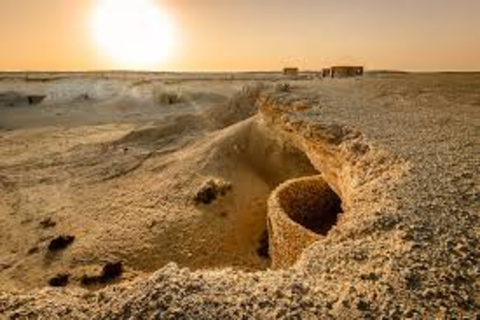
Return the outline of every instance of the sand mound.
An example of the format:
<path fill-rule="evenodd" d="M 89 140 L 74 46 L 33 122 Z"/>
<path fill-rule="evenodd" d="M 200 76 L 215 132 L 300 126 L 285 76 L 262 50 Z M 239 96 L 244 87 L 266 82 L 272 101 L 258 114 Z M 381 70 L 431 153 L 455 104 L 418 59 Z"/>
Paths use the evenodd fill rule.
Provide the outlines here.
<path fill-rule="evenodd" d="M 232 267 L 244 270 L 266 269 L 270 264 L 268 245 L 265 241 L 268 196 L 275 187 L 285 180 L 319 173 L 312 167 L 306 156 L 290 143 L 277 137 L 277 133 L 263 126 L 256 117 L 218 131 L 204 132 L 202 118 L 187 115 L 167 118 L 163 121 L 132 129 L 127 126 L 114 129 L 98 141 L 89 138 L 100 133 L 85 132 L 83 128 L 74 129 L 68 134 L 81 136 L 82 140 L 61 151 L 54 148 L 44 150 L 42 156 L 37 158 L 19 158 L 15 170 L 24 177 L 24 182 L 15 184 L 14 191 L 4 195 L 8 206 L 15 205 L 14 199 L 20 192 L 32 198 L 29 206 L 22 204 L 17 208 L 15 218 L 8 217 L 5 225 L 11 226 L 4 236 L 14 237 L 20 229 L 27 235 L 26 241 L 15 243 L 15 250 L 25 254 L 15 256 L 2 274 L 5 287 L 40 287 L 49 283 L 64 284 L 68 274 L 68 286 L 91 284 L 82 280 L 95 277 L 106 264 L 121 262 L 124 269 L 123 279 L 127 279 L 139 273 L 155 271 L 172 261 L 193 270 Z M 49 240 L 76 239 L 60 250 L 49 253 Z M 49 204 L 39 221 L 32 219 L 32 210 L 47 200 Z M 59 133 L 53 129 L 45 138 Z M 100 287 L 104 283 L 96 282 L 94 288 Z"/>
<path fill-rule="evenodd" d="M 264 269 L 270 264 L 268 258 L 258 254 L 263 235 L 266 230 L 266 202 L 271 191 L 281 182 L 291 178 L 317 173 L 306 157 L 294 147 L 284 142 L 277 140 L 272 132 L 263 130 L 255 119 L 250 119 L 231 127 L 211 134 L 201 141 L 181 151 L 181 164 L 172 165 L 168 170 L 181 171 L 192 170 L 188 185 L 179 182 L 186 191 L 185 196 L 189 211 L 195 218 L 191 222 L 185 221 L 191 232 L 187 234 L 176 234 L 177 246 L 181 248 L 180 252 L 170 254 L 179 255 L 170 260 L 193 269 L 232 266 L 247 270 Z M 155 250 L 164 255 L 166 248 L 159 243 Z M 155 268 L 168 262 L 162 259 Z M 187 258 L 182 254 L 182 250 L 188 252 Z"/>
<path fill-rule="evenodd" d="M 368 147 L 362 144 L 358 134 L 342 128 L 313 128 L 316 136 L 295 124 L 297 133 L 290 134 L 292 123 L 283 121 L 282 115 L 289 110 L 275 111 L 283 106 L 270 100 L 260 100 L 264 85 L 245 88 L 231 98 L 227 104 L 198 114 L 167 116 L 163 120 L 140 126 L 106 127 L 104 134 L 82 128 L 74 129 L 68 134 L 84 137 L 62 150 L 50 146 L 39 158 L 18 157 L 15 168 L 25 181 L 15 184 L 14 191 L 4 195 L 11 206 L 15 203 L 13 198 L 23 193 L 31 199 L 31 205 L 16 205 L 16 218 L 6 219 L 11 230 L 22 230 L 29 235 L 24 243 L 15 243 L 15 251 L 26 252 L 7 264 L 3 277 L 5 287 L 41 287 L 47 284 L 100 288 L 108 283 L 88 279 L 99 279 L 102 268 L 121 262 L 123 279 L 128 279 L 142 273 L 150 273 L 172 262 L 192 270 L 225 268 L 230 267 L 246 271 L 263 270 L 271 266 L 276 269 L 291 267 L 309 245 L 325 236 L 335 222 L 340 211 L 340 196 L 346 209 L 350 208 L 352 200 L 351 179 L 355 171 L 342 172 L 352 156 L 361 158 Z M 337 154 L 331 146 L 349 139 L 355 142 L 353 147 Z M 32 211 L 46 201 L 50 204 L 38 223 Z M 69 243 L 56 250 L 50 250 L 53 244 L 67 239 Z M 47 139 L 59 133 L 52 129 L 43 136 Z M 257 101 L 263 111 L 259 116 L 249 117 L 257 111 Z M 293 110 L 309 110 L 294 103 Z M 313 136 L 320 141 L 310 145 Z M 318 177 L 319 172 L 328 184 Z M 312 178 L 291 180 L 308 176 Z"/>

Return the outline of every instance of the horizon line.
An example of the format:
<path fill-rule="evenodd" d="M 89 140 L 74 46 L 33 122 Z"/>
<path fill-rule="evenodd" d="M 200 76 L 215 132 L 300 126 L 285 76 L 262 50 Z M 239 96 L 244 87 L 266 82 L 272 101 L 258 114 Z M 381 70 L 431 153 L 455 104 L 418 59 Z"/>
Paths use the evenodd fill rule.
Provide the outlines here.
<path fill-rule="evenodd" d="M 108 69 L 74 70 L 0 70 L 0 74 L 40 74 L 44 73 L 55 74 L 68 74 L 107 73 L 145 73 L 168 74 L 186 74 L 190 73 L 201 74 L 212 74 L 231 73 L 235 74 L 256 73 L 283 73 L 283 68 L 279 69 L 271 70 L 182 70 L 145 70 L 123 69 Z M 365 73 L 374 72 L 410 73 L 480 73 L 480 70 L 445 69 L 431 70 L 420 70 L 386 69 L 366 69 Z M 299 73 L 314 73 L 321 72 L 323 69 L 299 69 Z"/>

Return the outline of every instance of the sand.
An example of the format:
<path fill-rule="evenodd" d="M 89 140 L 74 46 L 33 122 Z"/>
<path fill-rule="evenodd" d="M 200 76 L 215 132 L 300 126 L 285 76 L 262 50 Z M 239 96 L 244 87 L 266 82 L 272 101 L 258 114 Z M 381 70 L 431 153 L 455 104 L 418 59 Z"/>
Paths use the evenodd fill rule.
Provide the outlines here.
<path fill-rule="evenodd" d="M 381 74 L 369 74 L 361 79 L 304 79 L 287 82 L 276 75 L 177 75 L 43 76 L 40 80 L 6 77 L 0 82 L 1 93 L 16 93 L 14 105 L 0 104 L 0 315 L 9 318 L 81 319 L 210 318 L 341 318 L 409 318 L 478 316 L 480 311 L 479 254 L 479 164 L 480 76 L 473 74 Z M 42 102 L 33 105 L 21 96 L 44 95 Z"/>

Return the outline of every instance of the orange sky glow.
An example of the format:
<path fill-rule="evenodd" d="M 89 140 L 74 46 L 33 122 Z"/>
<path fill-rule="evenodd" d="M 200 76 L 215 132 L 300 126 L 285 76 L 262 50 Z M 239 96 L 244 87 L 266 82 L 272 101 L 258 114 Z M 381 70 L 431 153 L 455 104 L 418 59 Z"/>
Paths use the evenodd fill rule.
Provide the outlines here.
<path fill-rule="evenodd" d="M 106 8 L 98 19 L 99 6 L 103 0 L 0 0 L 0 70 L 65 71 L 73 70 L 140 69 L 175 71 L 222 71 L 278 70 L 284 66 L 297 66 L 303 69 L 316 70 L 331 64 L 361 64 L 370 69 L 384 69 L 430 71 L 480 71 L 480 0 L 448 0 L 297 0 L 149 0 L 153 6 L 143 11 L 157 14 L 142 13 L 137 16 L 128 16 L 134 10 L 126 9 L 116 15 Z M 168 22 L 150 25 L 143 24 L 144 16 L 154 21 L 166 18 Z M 114 0 L 119 2 L 132 0 Z"/>

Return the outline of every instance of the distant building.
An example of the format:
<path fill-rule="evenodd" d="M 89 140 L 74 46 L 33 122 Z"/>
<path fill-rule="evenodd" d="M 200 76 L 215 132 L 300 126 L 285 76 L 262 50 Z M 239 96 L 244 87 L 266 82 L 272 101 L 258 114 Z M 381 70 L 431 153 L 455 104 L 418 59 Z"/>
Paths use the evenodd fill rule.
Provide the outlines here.
<path fill-rule="evenodd" d="M 299 73 L 299 69 L 297 68 L 284 68 L 283 73 L 286 76 L 298 76 Z"/>
<path fill-rule="evenodd" d="M 322 69 L 322 77 L 330 77 L 331 75 L 331 68 L 326 68 Z"/>
<path fill-rule="evenodd" d="M 332 66 L 330 70 L 330 76 L 333 78 L 352 77 L 363 76 L 364 72 L 364 67 L 362 66 Z"/>

